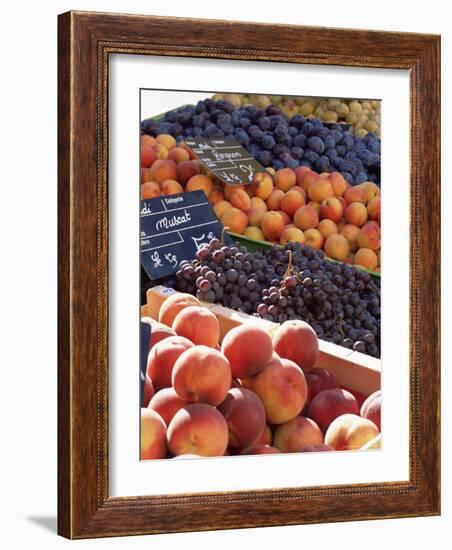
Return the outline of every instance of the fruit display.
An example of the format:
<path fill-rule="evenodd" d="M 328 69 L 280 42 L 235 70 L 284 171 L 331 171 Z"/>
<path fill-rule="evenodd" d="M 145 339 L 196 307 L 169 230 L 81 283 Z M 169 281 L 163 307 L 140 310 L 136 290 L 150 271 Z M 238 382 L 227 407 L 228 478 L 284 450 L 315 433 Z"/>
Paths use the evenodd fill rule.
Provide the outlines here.
<path fill-rule="evenodd" d="M 284 245 L 291 242 L 298 242 L 324 251 L 329 258 L 360 266 L 373 272 L 380 271 L 380 238 L 381 194 L 380 189 L 375 183 L 368 181 L 355 185 L 350 185 L 341 173 L 333 171 L 319 174 L 307 167 L 272 169 L 256 173 L 248 186 L 237 185 L 230 187 L 203 170 L 200 162 L 192 157 L 181 142 L 177 147 L 175 138 L 166 134 L 159 134 L 156 138 L 146 135 L 141 136 L 141 198 L 146 199 L 188 191 L 201 190 L 205 193 L 219 220 L 232 232 L 254 240 L 263 240 Z"/>
<path fill-rule="evenodd" d="M 239 107 L 251 104 L 261 109 L 274 105 L 278 106 L 282 113 L 289 117 L 300 114 L 308 118 L 316 117 L 326 123 L 346 123 L 356 135 L 363 137 L 370 131 L 380 136 L 380 118 L 381 102 L 377 100 L 370 100 L 310 97 L 304 96 L 289 96 L 230 94 L 215 94 L 212 99 L 217 100 L 226 100 Z"/>
<path fill-rule="evenodd" d="M 190 295 L 176 293 L 166 299 L 158 315 L 159 321 L 153 321 L 146 368 L 146 382 L 141 405 L 141 459 L 208 457 L 231 455 L 249 455 L 348 450 L 379 447 L 379 409 L 375 406 L 379 395 L 355 396 L 341 386 L 326 369 L 315 367 L 319 352 L 317 337 L 309 326 L 301 321 L 285 321 L 272 336 L 257 319 L 240 324 L 229 330 L 221 342 L 218 320 L 212 312 Z"/>
<path fill-rule="evenodd" d="M 323 252 L 297 242 L 252 252 L 241 246 L 223 246 L 219 239 L 213 239 L 198 250 L 196 260 L 182 262 L 176 274 L 176 288 L 182 292 L 194 295 L 201 301 L 221 304 L 227 307 L 271 321 L 279 323 L 291 322 L 285 327 L 293 327 L 294 335 L 298 334 L 297 324 L 301 321 L 308 323 L 310 327 L 309 332 L 304 324 L 304 339 L 309 338 L 314 341 L 318 338 L 376 357 L 380 357 L 380 282 L 367 273 L 344 263 L 327 261 Z M 296 351 L 288 359 L 298 361 Z M 304 358 L 303 362 L 310 366 L 313 360 Z M 252 354 L 260 348 L 252 345 Z M 278 342 L 275 349 L 279 353 Z M 297 352 L 305 354 L 305 349 Z"/>
<path fill-rule="evenodd" d="M 186 105 L 166 113 L 162 120 L 146 119 L 141 122 L 141 135 L 157 139 L 153 149 L 159 158 L 179 159 L 185 157 L 181 151 L 182 147 L 168 157 L 168 149 L 180 144 L 187 138 L 219 138 L 232 135 L 261 165 L 278 170 L 285 167 L 295 169 L 300 166 L 309 168 L 318 173 L 338 171 L 349 184 L 356 185 L 365 182 L 380 184 L 380 140 L 374 132 L 370 131 L 362 138 L 358 132 L 353 134 L 342 124 L 326 124 L 316 117 L 308 118 L 301 114 L 287 116 L 275 105 L 259 108 L 252 104 L 238 107 L 224 99 L 216 101 L 210 98 L 206 98 L 195 105 Z M 174 180 L 175 178 L 165 171 L 165 180 Z M 168 136 L 159 141 L 162 135 Z"/>

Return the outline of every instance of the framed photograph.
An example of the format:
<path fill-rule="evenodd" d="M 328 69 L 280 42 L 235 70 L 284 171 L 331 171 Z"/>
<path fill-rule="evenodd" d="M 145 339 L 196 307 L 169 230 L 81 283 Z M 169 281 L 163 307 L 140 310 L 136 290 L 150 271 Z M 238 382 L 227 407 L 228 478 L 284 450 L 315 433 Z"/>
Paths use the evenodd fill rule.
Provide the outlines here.
<path fill-rule="evenodd" d="M 439 145 L 440 37 L 431 35 L 79 12 L 59 15 L 59 170 L 58 529 L 62 537 L 81 538 L 433 515 L 440 514 L 440 192 Z"/>

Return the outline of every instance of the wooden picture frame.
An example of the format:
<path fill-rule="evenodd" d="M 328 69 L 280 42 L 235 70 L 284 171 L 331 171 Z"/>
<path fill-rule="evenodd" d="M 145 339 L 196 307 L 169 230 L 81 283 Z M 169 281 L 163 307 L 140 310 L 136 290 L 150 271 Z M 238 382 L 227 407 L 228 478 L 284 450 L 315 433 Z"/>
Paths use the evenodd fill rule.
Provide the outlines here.
<path fill-rule="evenodd" d="M 281 525 L 432 515 L 440 514 L 440 136 L 440 37 L 432 35 L 245 23 L 82 12 L 70 12 L 59 16 L 58 177 L 58 265 L 59 312 L 58 317 L 58 533 L 69 538 L 78 538 Z M 405 69 L 410 73 L 411 137 L 410 230 L 410 434 L 409 481 L 383 483 L 143 497 L 110 497 L 108 490 L 108 198 L 108 77 L 109 55 L 116 53 L 288 62 L 294 63 Z"/>

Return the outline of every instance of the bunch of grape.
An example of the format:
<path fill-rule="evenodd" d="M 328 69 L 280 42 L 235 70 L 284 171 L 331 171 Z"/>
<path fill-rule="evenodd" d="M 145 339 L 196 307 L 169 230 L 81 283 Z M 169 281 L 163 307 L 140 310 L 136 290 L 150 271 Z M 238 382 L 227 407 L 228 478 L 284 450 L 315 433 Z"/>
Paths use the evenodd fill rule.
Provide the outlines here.
<path fill-rule="evenodd" d="M 153 136 L 161 134 L 171 134 L 179 143 L 188 137 L 220 138 L 226 136 L 232 136 L 255 158 L 265 167 L 272 167 L 276 170 L 286 167 L 294 169 L 300 166 L 305 166 L 319 173 L 326 172 L 339 171 L 348 182 L 355 185 L 365 181 L 380 182 L 380 141 L 374 133 L 370 132 L 363 138 L 348 131 L 340 124 L 325 125 L 317 118 L 305 118 L 301 113 L 288 118 L 275 104 L 261 109 L 254 105 L 248 105 L 237 108 L 226 100 L 215 100 L 208 98 L 199 102 L 196 106 L 188 105 L 166 113 L 161 121 L 147 119 L 141 122 L 141 133 Z"/>
<path fill-rule="evenodd" d="M 380 286 L 369 274 L 347 265 L 326 260 L 322 251 L 316 251 L 299 243 L 291 243 L 283 247 L 275 246 L 268 250 L 252 252 L 239 245 L 224 247 L 218 239 L 213 239 L 210 244 L 204 246 L 198 251 L 196 260 L 182 262 L 176 276 L 178 290 L 196 295 L 201 300 L 212 303 L 218 303 L 236 310 L 272 321 L 280 323 L 290 319 L 302 319 L 310 324 L 319 338 L 376 357 L 380 357 Z"/>

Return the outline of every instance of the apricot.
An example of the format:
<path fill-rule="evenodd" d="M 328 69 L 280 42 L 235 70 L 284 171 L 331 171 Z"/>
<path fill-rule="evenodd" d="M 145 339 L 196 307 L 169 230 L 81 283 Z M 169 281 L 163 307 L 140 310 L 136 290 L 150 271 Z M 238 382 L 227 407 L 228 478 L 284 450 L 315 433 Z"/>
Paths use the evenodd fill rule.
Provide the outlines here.
<path fill-rule="evenodd" d="M 193 161 L 183 161 L 178 163 L 176 168 L 177 172 L 177 179 L 180 183 L 184 185 L 189 179 L 195 175 L 199 174 L 199 169 L 197 164 Z"/>
<path fill-rule="evenodd" d="M 174 137 L 168 134 L 161 134 L 156 137 L 156 142 L 161 145 L 162 145 L 168 150 L 169 150 L 176 147 L 176 141 Z"/>
<path fill-rule="evenodd" d="M 246 212 L 250 209 L 251 205 L 251 199 L 244 189 L 240 189 L 232 193 L 230 201 L 232 206 Z"/>
<path fill-rule="evenodd" d="M 267 206 L 264 200 L 257 197 L 252 197 L 250 203 L 250 209 L 246 213 L 248 217 L 248 222 L 250 226 L 260 227 L 260 222 L 262 217 L 267 211 Z"/>
<path fill-rule="evenodd" d="M 279 359 L 274 356 L 265 368 L 253 377 L 252 385 L 252 389 L 259 397 L 264 405 L 267 421 L 272 424 L 282 424 L 291 420 L 300 414 L 304 406 L 307 395 L 307 384 L 302 370 L 293 362 L 287 359 Z"/>
<path fill-rule="evenodd" d="M 221 345 L 221 351 L 228 360 L 231 367 L 232 376 L 235 378 L 248 378 L 263 370 L 272 357 L 273 351 L 272 339 L 268 333 L 255 322 L 246 322 L 230 330 L 225 336 Z"/>
<path fill-rule="evenodd" d="M 186 338 L 178 336 L 166 338 L 153 346 L 148 354 L 146 374 L 152 380 L 154 387 L 158 390 L 166 387 L 170 387 L 172 382 L 172 371 L 176 360 L 182 353 L 194 345 Z"/>
<path fill-rule="evenodd" d="M 178 164 L 184 162 L 191 160 L 190 159 L 189 153 L 183 148 L 179 147 L 175 147 L 171 149 L 170 149 L 168 153 L 168 157 L 166 157 L 170 160 L 172 160 Z"/>
<path fill-rule="evenodd" d="M 289 191 L 296 191 L 301 194 L 304 200 L 304 203 L 306 203 L 307 197 L 307 192 L 300 186 L 296 185 Z"/>
<path fill-rule="evenodd" d="M 280 214 L 280 215 L 283 221 L 284 226 L 286 227 L 288 225 L 294 225 L 292 224 L 291 223 L 291 219 L 286 212 L 285 212 L 281 210 L 277 212 Z"/>
<path fill-rule="evenodd" d="M 227 185 L 227 183 L 224 187 L 224 196 L 226 200 L 230 201 L 234 193 L 239 190 L 243 190 L 246 191 L 246 189 L 244 185 Z"/>
<path fill-rule="evenodd" d="M 221 200 L 215 204 L 214 209 L 216 215 L 220 220 L 222 216 L 228 209 L 232 208 L 232 206 L 230 202 L 225 200 Z"/>
<path fill-rule="evenodd" d="M 298 416 L 287 422 L 276 427 L 273 442 L 274 446 L 284 453 L 291 453 L 298 452 L 303 448 L 310 445 L 319 445 L 323 444 L 323 434 L 318 425 L 312 419 L 301 416 Z"/>
<path fill-rule="evenodd" d="M 312 183 L 316 182 L 319 178 L 319 174 L 308 168 L 302 172 L 300 176 L 297 177 L 297 185 L 301 186 L 309 195 L 309 188 Z M 296 169 L 300 171 L 300 168 Z"/>
<path fill-rule="evenodd" d="M 261 199 L 266 200 L 271 194 L 273 190 L 273 180 L 271 175 L 267 172 L 260 172 L 255 174 L 252 180 L 250 187 L 251 192 L 253 196 Z"/>
<path fill-rule="evenodd" d="M 143 391 L 143 407 L 147 407 L 149 403 L 155 394 L 155 390 L 152 381 L 148 375 L 146 373 Z"/>
<path fill-rule="evenodd" d="M 337 450 L 354 450 L 358 449 L 379 435 L 379 431 L 376 425 L 371 421 L 354 414 L 343 414 L 332 421 L 325 434 L 325 443 Z"/>
<path fill-rule="evenodd" d="M 349 186 L 345 191 L 343 196 L 348 206 L 348 204 L 350 204 L 354 202 L 358 202 L 364 204 L 366 199 L 364 192 L 359 186 Z"/>
<path fill-rule="evenodd" d="M 321 391 L 334 388 L 338 386 L 337 382 L 334 376 L 328 371 L 322 368 L 314 368 L 305 374 L 308 388 L 307 406 L 311 402 L 314 397 Z"/>
<path fill-rule="evenodd" d="M 338 234 L 331 235 L 325 240 L 324 247 L 325 254 L 331 258 L 342 261 L 346 259 L 350 251 L 348 240 L 343 236 Z"/>
<path fill-rule="evenodd" d="M 304 231 L 311 228 L 316 228 L 319 223 L 319 216 L 314 207 L 308 205 L 304 205 L 297 209 L 294 215 L 294 224 L 300 229 Z"/>
<path fill-rule="evenodd" d="M 340 234 L 348 240 L 350 249 L 351 252 L 355 252 L 358 248 L 358 244 L 357 240 L 359 232 L 360 231 L 358 227 L 352 224 L 345 224 L 340 230 Z"/>
<path fill-rule="evenodd" d="M 309 201 L 308 203 L 307 201 L 307 206 L 314 208 L 318 215 L 319 217 L 320 215 L 320 204 L 314 201 Z"/>
<path fill-rule="evenodd" d="M 200 190 L 204 191 L 207 198 L 210 194 L 213 186 L 212 181 L 208 176 L 202 174 L 198 174 L 191 177 L 188 181 L 186 185 L 186 191 L 191 191 Z"/>
<path fill-rule="evenodd" d="M 376 197 L 371 200 L 367 205 L 367 209 L 368 215 L 370 219 L 375 221 L 380 222 L 381 212 L 381 201 L 380 197 Z"/>
<path fill-rule="evenodd" d="M 347 188 L 347 182 L 340 172 L 332 172 L 330 175 L 330 180 L 333 188 L 334 194 L 336 197 L 343 196 Z"/>
<path fill-rule="evenodd" d="M 354 264 L 361 266 L 369 270 L 373 271 L 378 265 L 378 258 L 374 251 L 370 249 L 366 248 L 361 248 L 355 253 L 354 260 Z"/>
<path fill-rule="evenodd" d="M 336 234 L 338 233 L 338 229 L 336 223 L 329 219 L 324 219 L 319 222 L 319 223 L 317 227 L 318 230 L 321 234 L 324 239 L 326 239 L 331 235 Z"/>
<path fill-rule="evenodd" d="M 308 197 L 313 201 L 320 203 L 324 200 L 330 198 L 334 197 L 334 193 L 332 185 L 329 178 L 322 178 L 318 177 L 318 179 L 312 182 L 309 186 L 307 191 L 308 193 Z"/>
<path fill-rule="evenodd" d="M 324 239 L 322 235 L 317 229 L 311 228 L 304 232 L 306 240 L 306 245 L 312 246 L 311 247 L 315 250 L 319 250 L 323 247 L 324 241 Z"/>
<path fill-rule="evenodd" d="M 161 160 L 155 162 L 153 166 L 154 180 L 159 183 L 161 183 L 166 180 L 177 180 L 177 174 L 176 163 L 170 160 Z"/>
<path fill-rule="evenodd" d="M 162 418 L 154 411 L 147 408 L 141 408 L 140 423 L 140 460 L 165 458 L 167 450 L 166 445 L 166 425 Z"/>
<path fill-rule="evenodd" d="M 266 239 L 266 240 L 275 241 L 279 240 L 284 230 L 284 222 L 282 216 L 278 212 L 270 211 L 264 214 L 261 219 L 261 229 Z"/>
<path fill-rule="evenodd" d="M 296 185 L 297 181 L 296 175 L 294 171 L 290 168 L 283 168 L 276 171 L 274 178 L 274 182 L 276 187 L 286 192 L 291 188 Z"/>
<path fill-rule="evenodd" d="M 169 327 L 171 327 L 176 316 L 181 310 L 189 306 L 201 306 L 201 302 L 196 297 L 186 293 L 174 293 L 165 300 L 161 306 L 159 312 L 159 322 Z"/>
<path fill-rule="evenodd" d="M 153 410 L 161 416 L 167 427 L 177 411 L 184 407 L 188 404 L 188 401 L 180 397 L 172 387 L 166 387 L 157 392 L 150 401 L 148 405 L 148 408 Z"/>
<path fill-rule="evenodd" d="M 240 454 L 243 455 L 247 455 L 278 454 L 281 452 L 276 448 L 272 446 L 268 445 L 253 445 L 243 450 Z"/>
<path fill-rule="evenodd" d="M 368 218 L 368 213 L 366 207 L 363 203 L 357 202 L 351 202 L 347 207 L 345 211 L 345 218 L 347 223 L 355 225 L 359 227 L 363 226 L 366 222 Z"/>
<path fill-rule="evenodd" d="M 213 191 L 209 194 L 208 200 L 211 205 L 214 206 L 219 202 L 224 200 L 224 196 L 222 191 L 221 190 L 216 188 L 216 189 L 211 190 Z"/>
<path fill-rule="evenodd" d="M 277 211 L 281 209 L 281 203 L 283 196 L 284 198 L 284 193 L 285 192 L 280 189 L 274 189 L 269 196 L 266 201 L 267 206 L 268 210 L 273 211 Z"/>
<path fill-rule="evenodd" d="M 265 241 L 265 237 L 261 230 L 259 228 L 255 227 L 247 227 L 243 233 L 241 234 L 246 237 L 254 240 Z"/>
<path fill-rule="evenodd" d="M 341 388 L 333 388 L 320 391 L 312 400 L 307 409 L 307 416 L 314 420 L 324 433 L 333 420 L 344 414 L 350 413 L 355 415 L 359 414 L 359 407 L 355 397 L 349 392 Z"/>
<path fill-rule="evenodd" d="M 342 203 L 336 197 L 332 197 L 326 199 L 321 202 L 320 209 L 320 219 L 327 219 L 331 220 L 336 223 L 341 220 L 344 213 Z"/>
<path fill-rule="evenodd" d="M 150 323 L 152 328 L 151 333 L 148 344 L 148 352 L 152 347 L 152 346 L 156 344 L 160 341 L 166 338 L 173 336 L 177 336 L 175 332 L 169 327 L 163 324 L 153 320 Z"/>
<path fill-rule="evenodd" d="M 168 150 L 165 146 L 161 145 L 163 144 L 155 143 L 152 147 L 155 153 L 158 160 L 166 160 L 168 157 Z"/>
<path fill-rule="evenodd" d="M 298 242 L 302 244 L 306 243 L 306 238 L 303 232 L 299 229 L 295 227 L 286 227 L 281 235 L 280 242 L 282 244 L 286 244 L 290 242 Z"/>
<path fill-rule="evenodd" d="M 362 417 L 372 421 L 376 425 L 379 430 L 381 429 L 381 390 L 378 390 L 367 397 L 363 403 L 361 407 L 360 414 Z"/>
<path fill-rule="evenodd" d="M 290 320 L 284 322 L 278 327 L 273 336 L 273 346 L 274 350 L 281 358 L 285 358 L 294 362 L 305 371 L 312 369 L 318 357 L 319 349 L 318 339 L 316 334 L 309 324 L 300 320 Z"/>
<path fill-rule="evenodd" d="M 218 410 L 222 413 L 228 425 L 229 433 L 228 447 L 234 450 L 239 450 L 247 447 L 257 442 L 257 441 L 264 432 L 266 427 L 266 421 L 265 410 L 262 402 L 256 394 L 249 390 L 241 388 L 232 388 L 227 393 L 226 397 L 222 403 L 218 406 Z"/>
<path fill-rule="evenodd" d="M 287 214 L 292 219 L 297 210 L 305 204 L 305 201 L 302 194 L 297 191 L 292 189 L 286 193 L 282 198 L 281 203 L 281 210 Z"/>
<path fill-rule="evenodd" d="M 365 199 L 365 203 L 368 204 L 375 198 L 380 197 L 381 193 L 380 189 L 375 183 L 371 182 L 365 182 L 361 184 L 360 185 L 360 186 L 364 193 Z"/>
<path fill-rule="evenodd" d="M 147 168 L 151 167 L 151 166 L 157 158 L 157 155 L 152 146 L 143 146 L 143 144 L 140 148 L 140 166 L 143 168 Z"/>
<path fill-rule="evenodd" d="M 380 239 L 380 227 L 378 223 L 374 221 L 370 221 L 361 227 L 357 237 L 357 241 L 359 248 L 368 248 L 372 250 L 376 251 L 380 248 L 381 244 Z"/>
<path fill-rule="evenodd" d="M 167 437 L 168 447 L 172 454 L 176 455 L 187 454 L 203 456 L 222 456 L 226 452 L 228 441 L 228 428 L 227 423 L 222 415 L 217 409 L 210 405 L 202 403 L 196 403 L 187 405 L 176 413 L 170 423 L 167 430 Z"/>
<path fill-rule="evenodd" d="M 230 231 L 241 234 L 246 228 L 248 224 L 248 217 L 242 210 L 235 208 L 231 204 L 231 208 L 227 208 L 225 212 L 221 216 L 220 220 L 224 227 L 228 228 Z"/>
<path fill-rule="evenodd" d="M 159 184 L 155 182 L 151 181 L 152 182 L 147 182 L 142 184 L 140 187 L 141 198 L 142 200 L 149 199 L 157 197 L 161 195 L 161 189 Z"/>
<path fill-rule="evenodd" d="M 194 306 L 190 306 L 181 310 L 176 316 L 173 322 L 172 327 L 178 335 L 186 338 L 197 345 L 203 345 L 214 348 L 219 341 L 220 335 L 220 330 L 219 323 L 216 317 L 211 311 L 204 307 Z"/>
<path fill-rule="evenodd" d="M 162 182 L 161 187 L 162 194 L 167 195 L 171 195 L 175 194 L 182 193 L 184 190 L 180 183 L 174 180 L 164 180 L 166 181 Z"/>

